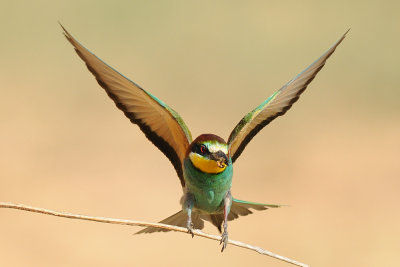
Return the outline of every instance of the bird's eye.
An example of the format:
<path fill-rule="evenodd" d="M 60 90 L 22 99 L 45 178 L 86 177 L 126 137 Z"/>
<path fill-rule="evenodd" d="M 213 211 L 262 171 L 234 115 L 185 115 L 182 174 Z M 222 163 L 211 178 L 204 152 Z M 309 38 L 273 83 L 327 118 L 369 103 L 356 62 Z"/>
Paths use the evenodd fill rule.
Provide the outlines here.
<path fill-rule="evenodd" d="M 200 151 L 202 154 L 206 153 L 207 149 L 205 145 L 201 145 L 200 147 Z"/>

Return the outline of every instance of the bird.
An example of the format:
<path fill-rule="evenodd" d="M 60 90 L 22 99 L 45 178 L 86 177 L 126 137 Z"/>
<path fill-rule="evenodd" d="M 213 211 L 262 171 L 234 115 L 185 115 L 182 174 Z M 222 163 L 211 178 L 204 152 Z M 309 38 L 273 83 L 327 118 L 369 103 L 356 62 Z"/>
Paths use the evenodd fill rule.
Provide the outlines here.
<path fill-rule="evenodd" d="M 129 79 L 107 64 L 77 41 L 60 23 L 64 35 L 84 62 L 99 84 L 106 92 L 116 105 L 132 123 L 137 125 L 144 134 L 171 162 L 181 183 L 183 194 L 180 201 L 181 210 L 160 222 L 187 228 L 189 234 L 193 235 L 194 229 L 204 229 L 204 221 L 209 221 L 222 233 L 220 244 L 222 244 L 221 253 L 225 249 L 228 243 L 228 221 L 236 219 L 240 216 L 251 214 L 252 210 L 262 210 L 279 207 L 282 205 L 257 203 L 237 199 L 232 197 L 231 190 L 233 171 L 233 165 L 252 138 L 274 119 L 285 114 L 298 99 L 325 64 L 328 59 L 346 36 L 348 30 L 321 56 L 304 70 L 288 82 L 259 105 L 242 118 L 232 131 L 227 141 L 216 135 L 208 133 L 202 134 L 193 140 L 191 133 L 180 115 L 164 102 Z M 136 233 L 150 233 L 170 230 L 153 227 L 148 227 Z"/>

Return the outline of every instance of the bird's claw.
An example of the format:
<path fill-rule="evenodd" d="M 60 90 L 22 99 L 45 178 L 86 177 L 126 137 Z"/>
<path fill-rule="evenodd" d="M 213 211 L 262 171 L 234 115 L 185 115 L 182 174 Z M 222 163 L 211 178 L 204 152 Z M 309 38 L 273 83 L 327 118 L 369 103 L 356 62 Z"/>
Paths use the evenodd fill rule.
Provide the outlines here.
<path fill-rule="evenodd" d="M 222 253 L 227 246 L 228 242 L 228 232 L 226 231 L 224 231 L 221 237 L 220 245 L 221 244 L 222 244 L 222 248 L 221 251 Z"/>
<path fill-rule="evenodd" d="M 194 237 L 193 228 L 189 228 L 191 229 L 188 229 L 188 233 L 192 235 L 192 239 Z"/>
<path fill-rule="evenodd" d="M 188 222 L 187 225 L 188 233 L 192 235 L 192 239 L 194 237 L 193 228 L 194 230 L 193 226 L 194 226 L 192 222 Z"/>

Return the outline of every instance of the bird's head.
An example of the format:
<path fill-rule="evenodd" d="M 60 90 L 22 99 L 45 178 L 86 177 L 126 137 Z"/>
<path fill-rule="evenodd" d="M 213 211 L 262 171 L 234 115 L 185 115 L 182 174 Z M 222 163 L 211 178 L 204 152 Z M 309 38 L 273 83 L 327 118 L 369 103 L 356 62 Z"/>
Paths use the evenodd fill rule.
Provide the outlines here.
<path fill-rule="evenodd" d="M 188 152 L 188 156 L 191 162 L 195 167 L 203 172 L 208 173 L 214 174 L 223 172 L 229 164 L 231 164 L 228 145 L 223 139 L 218 136 L 211 134 L 203 134 L 198 137 L 193 141 L 189 147 Z"/>

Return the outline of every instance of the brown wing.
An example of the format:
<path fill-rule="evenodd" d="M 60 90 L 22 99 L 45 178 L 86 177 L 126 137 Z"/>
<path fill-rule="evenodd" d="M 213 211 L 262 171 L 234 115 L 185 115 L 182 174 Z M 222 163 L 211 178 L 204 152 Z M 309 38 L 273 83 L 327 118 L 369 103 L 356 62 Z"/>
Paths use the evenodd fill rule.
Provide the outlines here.
<path fill-rule="evenodd" d="M 301 94 L 315 77 L 325 64 L 326 60 L 330 57 L 337 47 L 344 39 L 348 31 L 334 44 L 334 45 L 319 58 L 302 72 L 295 77 L 252 111 L 249 113 L 239 122 L 230 135 L 228 141 L 233 163 L 240 155 L 246 146 L 257 133 L 278 116 L 283 116 L 299 98 Z"/>
<path fill-rule="evenodd" d="M 159 99 L 152 95 L 108 65 L 74 39 L 72 35 L 61 25 L 64 31 L 64 34 L 68 41 L 74 46 L 75 50 L 80 57 L 86 64 L 89 70 L 95 77 L 100 86 L 104 88 L 108 95 L 115 103 L 118 108 L 129 118 L 131 122 L 138 125 L 148 139 L 166 155 L 173 165 L 183 186 L 184 182 L 182 170 L 182 163 L 187 149 L 192 139 L 189 131 L 179 114 L 172 109 Z"/>

